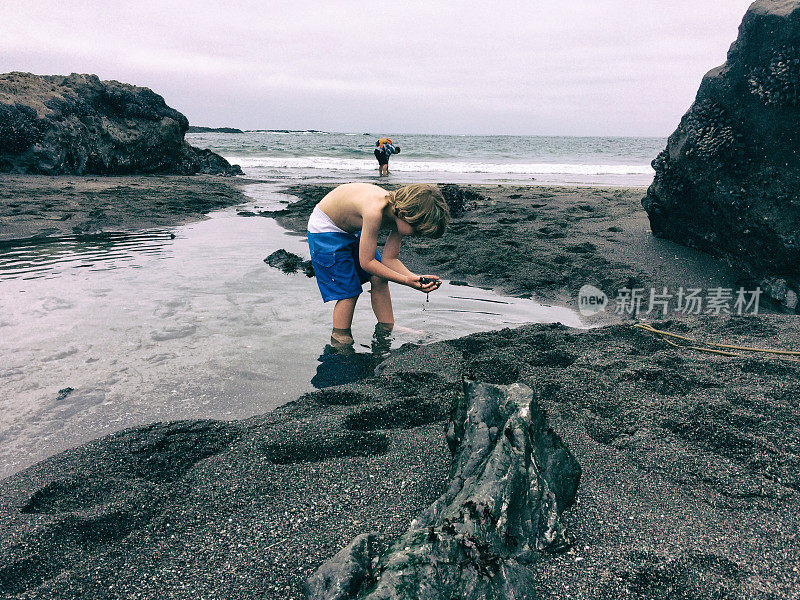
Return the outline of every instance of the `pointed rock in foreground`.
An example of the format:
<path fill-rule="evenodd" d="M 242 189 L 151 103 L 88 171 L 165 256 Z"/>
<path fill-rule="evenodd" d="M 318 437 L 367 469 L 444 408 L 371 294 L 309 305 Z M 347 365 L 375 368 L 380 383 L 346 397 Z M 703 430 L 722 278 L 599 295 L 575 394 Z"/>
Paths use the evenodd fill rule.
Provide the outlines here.
<path fill-rule="evenodd" d="M 558 549 L 566 544 L 560 513 L 574 502 L 581 471 L 577 461 L 548 425 L 531 389 L 519 384 L 504 386 L 467 382 L 461 404 L 455 408 L 447 439 L 454 454 L 450 489 L 414 520 L 405 534 L 380 554 L 372 534 L 361 535 L 324 565 L 306 583 L 306 596 L 316 600 L 425 598 L 430 600 L 512 598 L 531 598 L 533 582 L 526 564 L 535 560 L 541 551 Z"/>

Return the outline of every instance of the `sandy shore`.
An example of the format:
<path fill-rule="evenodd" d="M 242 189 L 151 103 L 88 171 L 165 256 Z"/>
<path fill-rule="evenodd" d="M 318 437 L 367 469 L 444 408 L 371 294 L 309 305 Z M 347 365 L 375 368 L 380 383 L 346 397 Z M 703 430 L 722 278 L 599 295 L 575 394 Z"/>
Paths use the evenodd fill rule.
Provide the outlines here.
<path fill-rule="evenodd" d="M 540 598 L 795 598 L 800 587 L 797 559 L 800 554 L 798 363 L 756 354 L 732 357 L 676 349 L 648 333 L 621 324 L 585 331 L 536 324 L 397 352 L 368 380 L 310 394 L 266 416 L 230 423 L 204 421 L 131 429 L 54 457 L 0 483 L 0 591 L 10 598 L 140 597 L 298 598 L 302 580 L 357 534 L 375 530 L 390 539 L 446 488 L 449 456 L 442 432 L 462 377 L 496 383 L 524 382 L 532 388 L 584 470 L 576 505 L 563 515 L 574 544 L 565 554 L 544 556 L 532 566 Z M 571 303 L 582 283 L 599 282 L 604 289 L 622 285 L 735 285 L 738 275 L 708 257 L 650 237 L 639 201 L 641 191 L 491 186 L 476 188 L 484 197 L 475 209 L 454 220 L 448 236 L 436 241 L 414 240 L 404 255 L 410 267 L 555 302 Z M 708 317 L 657 323 L 663 329 L 709 341 L 800 350 L 796 318 L 765 314 L 757 317 Z M 278 218 L 298 230 L 323 188 L 294 189 L 303 199 Z M 209 182 L 205 190 L 230 184 Z M 191 179 L 201 192 L 207 184 Z"/>
<path fill-rule="evenodd" d="M 180 176 L 93 177 L 18 175 L 3 174 L 0 178 L 0 243 L 23 238 L 88 234 L 111 231 L 126 231 L 153 227 L 172 226 L 203 218 L 209 211 L 248 201 L 239 189 L 242 180 L 200 175 L 190 177 Z"/>
<path fill-rule="evenodd" d="M 427 270 L 475 285 L 499 288 L 510 294 L 574 306 L 578 289 L 586 282 L 612 293 L 623 287 L 732 287 L 749 284 L 741 274 L 705 254 L 651 236 L 647 217 L 640 205 L 644 188 L 584 188 L 495 185 L 491 186 L 466 186 L 485 197 L 474 208 L 453 222 L 444 239 L 431 241 L 408 239 L 404 242 L 403 257 L 412 269 Z M 75 235 L 176 225 L 203 218 L 206 212 L 248 201 L 240 189 L 247 180 L 202 176 L 89 177 L 8 175 L 0 176 L 0 243 L 35 237 Z M 300 200 L 274 217 L 282 226 L 303 233 L 309 212 L 331 186 L 299 186 L 287 188 Z"/>

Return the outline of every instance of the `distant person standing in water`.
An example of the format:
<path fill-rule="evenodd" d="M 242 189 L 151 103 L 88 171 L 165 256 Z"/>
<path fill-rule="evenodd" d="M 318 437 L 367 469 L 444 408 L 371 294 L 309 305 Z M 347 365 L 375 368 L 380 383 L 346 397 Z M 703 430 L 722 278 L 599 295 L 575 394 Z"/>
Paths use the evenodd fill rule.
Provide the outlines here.
<path fill-rule="evenodd" d="M 388 160 L 391 155 L 400 153 L 400 145 L 395 146 L 390 138 L 381 138 L 376 143 L 376 148 L 374 153 L 379 163 L 379 176 L 388 176 Z"/>

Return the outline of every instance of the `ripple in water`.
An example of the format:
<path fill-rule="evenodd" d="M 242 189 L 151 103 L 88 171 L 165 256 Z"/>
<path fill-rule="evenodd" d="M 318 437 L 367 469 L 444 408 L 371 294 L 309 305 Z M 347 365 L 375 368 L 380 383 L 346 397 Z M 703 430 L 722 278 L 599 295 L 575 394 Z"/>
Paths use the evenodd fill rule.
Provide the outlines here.
<path fill-rule="evenodd" d="M 168 257 L 175 234 L 163 229 L 132 232 L 116 232 L 30 239 L 0 242 L 0 280 L 53 278 L 72 268 L 83 268 L 93 271 L 110 270 L 121 266 L 136 267 L 132 262 L 140 255 Z"/>

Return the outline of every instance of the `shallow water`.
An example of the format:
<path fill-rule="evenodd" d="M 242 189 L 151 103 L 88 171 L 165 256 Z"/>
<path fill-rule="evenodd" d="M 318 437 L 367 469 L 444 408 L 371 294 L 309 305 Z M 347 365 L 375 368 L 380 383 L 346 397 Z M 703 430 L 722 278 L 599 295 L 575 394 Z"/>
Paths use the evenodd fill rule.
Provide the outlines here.
<path fill-rule="evenodd" d="M 321 303 L 314 279 L 286 274 L 267 266 L 262 260 L 279 247 L 308 257 L 305 239 L 282 230 L 272 219 L 238 216 L 236 211 L 274 209 L 288 198 L 276 195 L 274 186 L 259 184 L 248 189 L 254 204 L 212 213 L 208 220 L 174 228 L 65 238 L 0 246 L 0 387 L 0 476 L 7 475 L 58 451 L 123 428 L 155 421 L 202 418 L 235 419 L 266 412 L 317 387 L 345 381 L 375 364 L 371 354 L 374 319 L 366 296 L 358 305 L 354 322 L 357 356 L 340 358 L 327 353 L 332 305 Z M 391 286 L 398 329 L 391 338 L 392 349 L 408 342 L 426 343 L 529 322 L 558 322 L 581 327 L 580 318 L 572 311 L 447 283 L 429 297 L 406 287 Z"/>

